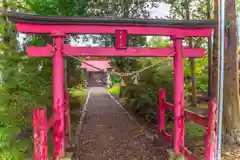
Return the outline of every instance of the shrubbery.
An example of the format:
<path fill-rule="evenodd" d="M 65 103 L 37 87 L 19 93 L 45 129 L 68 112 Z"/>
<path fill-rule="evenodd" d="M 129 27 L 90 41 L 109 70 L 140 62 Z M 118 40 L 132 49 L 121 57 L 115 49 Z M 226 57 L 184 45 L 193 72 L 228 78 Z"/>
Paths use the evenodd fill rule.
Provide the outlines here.
<path fill-rule="evenodd" d="M 173 86 L 172 71 L 172 67 L 168 60 L 163 61 L 165 60 L 153 59 L 154 60 L 139 59 L 137 62 L 137 66 L 140 68 L 150 65 L 153 63 L 158 63 L 155 61 L 160 61 L 160 63 L 146 71 L 142 72 L 139 76 L 139 79 L 138 84 L 128 83 L 124 86 L 121 88 L 122 96 L 121 98 L 124 98 L 124 103 L 129 107 L 136 113 L 141 116 L 144 116 L 146 120 L 150 121 L 154 120 L 155 121 L 157 116 L 158 102 L 158 94 L 159 88 L 164 88 L 167 92 L 166 91 L 167 98 L 169 102 L 172 102 L 173 98 L 172 92 Z"/>
<path fill-rule="evenodd" d="M 157 65 L 143 72 L 139 76 L 139 80 L 138 84 L 133 84 L 133 80 L 125 84 L 127 85 L 121 87 L 121 93 L 122 91 L 121 97 L 124 104 L 139 116 L 143 116 L 147 121 L 157 121 L 158 99 L 158 92 L 160 88 L 164 88 L 166 92 L 166 97 L 168 102 L 173 103 L 173 85 L 174 87 L 173 78 L 173 70 L 172 61 L 170 58 L 162 59 L 158 58 L 148 59 L 141 58 L 137 60 L 137 64 L 135 70 L 151 65 L 151 64 L 159 62 Z M 196 74 L 197 76 L 197 91 L 201 93 L 207 91 L 207 76 L 205 76 L 207 71 L 204 64 L 199 64 Z M 189 95 L 191 95 L 191 83 L 186 80 L 185 83 L 185 95 L 186 105 L 190 99 L 189 100 Z M 185 77 L 189 76 L 189 68 L 188 63 L 185 63 Z M 172 121 L 172 113 L 167 113 L 167 119 Z M 196 63 L 204 63 L 200 60 Z"/>

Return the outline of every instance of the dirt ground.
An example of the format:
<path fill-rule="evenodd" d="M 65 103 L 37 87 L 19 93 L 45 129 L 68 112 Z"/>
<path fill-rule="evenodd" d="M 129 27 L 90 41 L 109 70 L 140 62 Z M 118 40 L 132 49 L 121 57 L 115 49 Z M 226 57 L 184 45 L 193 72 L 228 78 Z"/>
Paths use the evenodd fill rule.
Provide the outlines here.
<path fill-rule="evenodd" d="M 166 160 L 165 154 L 166 146 L 158 144 L 161 144 L 160 140 L 154 140 L 154 138 L 148 135 L 148 132 L 143 129 L 139 123 L 128 115 L 126 111 L 117 104 L 115 100 L 111 96 L 107 94 L 106 89 L 100 87 L 90 88 L 90 94 L 88 102 L 86 106 L 86 111 L 82 123 L 80 133 L 78 139 L 78 146 L 75 152 L 75 159 L 88 160 Z"/>

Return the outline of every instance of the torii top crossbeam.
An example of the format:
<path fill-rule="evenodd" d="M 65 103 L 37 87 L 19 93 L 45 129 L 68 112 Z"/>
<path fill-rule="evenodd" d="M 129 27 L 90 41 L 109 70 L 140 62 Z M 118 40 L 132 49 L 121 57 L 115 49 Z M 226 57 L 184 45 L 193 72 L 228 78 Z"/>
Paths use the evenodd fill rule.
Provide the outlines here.
<path fill-rule="evenodd" d="M 19 32 L 32 33 L 52 33 L 54 30 L 59 32 L 68 33 L 76 33 L 99 34 L 113 34 L 117 30 L 127 30 L 128 34 L 139 35 L 151 35 L 174 36 L 207 36 L 211 35 L 213 29 L 217 24 L 215 20 L 173 20 L 151 19 L 137 19 L 115 18 L 89 17 L 73 17 L 51 16 L 41 16 L 23 13 L 19 13 L 7 12 L 2 11 L 1 14 L 7 15 L 10 21 L 16 23 Z M 49 27 L 43 27 L 47 25 Z"/>
<path fill-rule="evenodd" d="M 214 28 L 217 24 L 215 20 L 180 20 L 142 19 L 111 18 L 93 17 L 73 17 L 51 16 L 41 16 L 23 13 L 17 13 L 0 11 L 1 14 L 6 15 L 11 22 L 16 23 L 17 31 L 26 33 L 49 34 L 67 34 L 71 33 L 88 34 L 113 34 L 117 37 L 121 37 L 123 39 L 116 40 L 116 44 L 123 45 L 117 48 L 126 49 L 124 50 L 116 50 L 116 46 L 114 47 L 73 47 L 67 44 L 62 45 L 62 50 L 67 51 L 73 56 L 114 56 L 118 57 L 121 56 L 160 57 L 173 56 L 174 47 L 168 48 L 145 48 L 127 47 L 126 42 L 124 45 L 123 41 L 127 42 L 127 35 L 156 35 L 163 36 L 180 37 L 182 38 L 190 36 L 195 37 L 207 37 L 211 35 Z M 36 56 L 51 57 L 52 46 L 38 47 L 26 47 L 26 48 L 29 56 Z M 185 48 L 183 53 L 184 57 L 202 57 L 204 53 L 204 49 L 199 49 Z"/>

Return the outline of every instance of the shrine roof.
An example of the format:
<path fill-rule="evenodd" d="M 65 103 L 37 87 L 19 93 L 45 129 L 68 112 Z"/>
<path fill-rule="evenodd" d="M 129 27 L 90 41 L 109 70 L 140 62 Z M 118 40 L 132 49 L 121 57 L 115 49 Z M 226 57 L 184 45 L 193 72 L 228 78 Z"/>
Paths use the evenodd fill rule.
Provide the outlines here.
<path fill-rule="evenodd" d="M 138 19 L 120 18 L 116 18 L 106 17 L 108 18 L 100 17 L 84 17 L 74 16 L 70 17 L 62 16 L 41 16 L 33 14 L 27 13 L 9 12 L 1 10 L 0 15 L 2 15 L 7 16 L 10 21 L 14 23 L 22 23 L 39 24 L 70 25 L 91 25 L 124 26 L 136 26 L 157 27 L 179 28 L 215 28 L 217 24 L 216 20 L 211 19 L 201 20 L 175 20 L 153 19 Z"/>
<path fill-rule="evenodd" d="M 81 68 L 85 68 L 88 72 L 95 72 L 99 71 L 99 70 L 95 68 L 99 68 L 100 69 L 104 71 L 105 71 L 109 68 L 111 68 L 110 61 L 111 60 L 105 59 L 99 59 L 91 58 L 87 58 L 82 61 L 86 62 L 81 64 Z M 90 65 L 91 65 L 95 67 L 97 67 L 94 68 L 90 66 Z M 91 64 L 89 65 L 86 64 Z"/>

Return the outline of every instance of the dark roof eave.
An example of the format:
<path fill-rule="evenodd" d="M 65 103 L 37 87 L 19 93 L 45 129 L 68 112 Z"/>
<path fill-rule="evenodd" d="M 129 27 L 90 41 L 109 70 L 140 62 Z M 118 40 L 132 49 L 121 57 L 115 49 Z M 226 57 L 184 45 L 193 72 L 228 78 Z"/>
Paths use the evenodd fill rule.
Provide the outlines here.
<path fill-rule="evenodd" d="M 114 18 L 92 17 L 80 17 L 76 16 L 72 17 L 60 16 L 42 16 L 24 13 L 9 12 L 5 11 L 0 11 L 0 15 L 7 16 L 9 20 L 10 21 L 14 23 L 27 23 L 36 24 L 57 25 L 97 25 L 118 26 L 138 26 L 159 27 L 180 28 L 215 28 L 217 24 L 216 20 L 210 19 L 212 20 L 174 20 L 152 19 L 138 19 L 118 18 Z"/>

